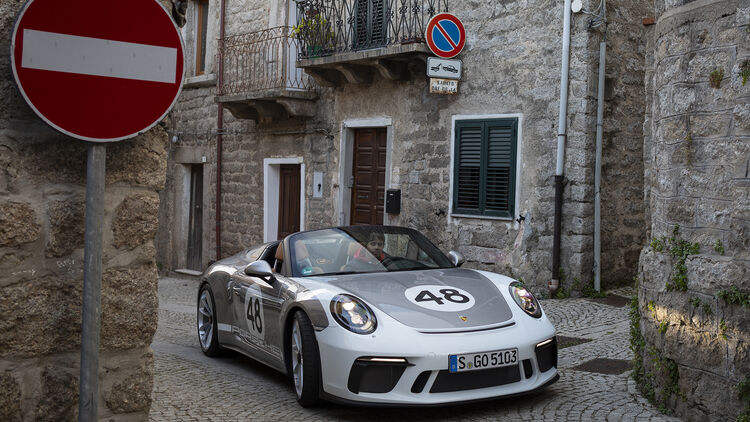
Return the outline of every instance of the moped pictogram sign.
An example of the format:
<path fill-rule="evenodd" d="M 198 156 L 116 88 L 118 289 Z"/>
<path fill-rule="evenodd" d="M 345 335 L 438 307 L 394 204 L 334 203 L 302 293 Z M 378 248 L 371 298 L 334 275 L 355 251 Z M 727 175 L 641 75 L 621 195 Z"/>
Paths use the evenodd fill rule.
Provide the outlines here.
<path fill-rule="evenodd" d="M 102 1 L 98 0 L 29 0 L 19 14 L 12 36 L 11 61 L 14 76 L 22 95 L 39 117 L 56 129 L 71 136 L 88 141 L 105 142 L 122 140 L 146 131 L 162 119 L 174 104 L 181 90 L 184 77 L 182 38 L 169 13 L 155 0 Z"/>
<path fill-rule="evenodd" d="M 425 34 L 428 46 L 433 53 L 439 57 L 444 58 L 452 58 L 459 54 L 465 45 L 466 37 L 464 26 L 460 20 L 454 15 L 447 13 L 440 13 L 433 17 L 428 23 Z"/>

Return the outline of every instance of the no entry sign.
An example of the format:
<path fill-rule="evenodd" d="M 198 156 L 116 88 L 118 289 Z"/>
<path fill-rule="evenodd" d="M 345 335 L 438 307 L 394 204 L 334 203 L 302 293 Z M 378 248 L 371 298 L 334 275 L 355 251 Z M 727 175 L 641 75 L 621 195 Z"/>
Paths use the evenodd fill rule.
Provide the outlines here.
<path fill-rule="evenodd" d="M 63 133 L 84 140 L 101 142 L 116 141 L 132 137 L 149 129 L 163 118 L 178 98 L 184 78 L 182 41 L 178 30 L 168 12 L 155 0 L 126 0 L 112 1 L 90 0 L 28 0 L 17 18 L 12 37 L 11 60 L 13 73 L 21 93 L 34 111 L 46 122 Z"/>
<path fill-rule="evenodd" d="M 433 17 L 429 22 L 426 29 L 426 37 L 427 43 L 431 51 L 436 55 L 442 58 L 451 58 L 459 54 L 463 48 L 466 40 L 464 27 L 460 20 L 454 15 L 447 13 L 440 13 Z"/>

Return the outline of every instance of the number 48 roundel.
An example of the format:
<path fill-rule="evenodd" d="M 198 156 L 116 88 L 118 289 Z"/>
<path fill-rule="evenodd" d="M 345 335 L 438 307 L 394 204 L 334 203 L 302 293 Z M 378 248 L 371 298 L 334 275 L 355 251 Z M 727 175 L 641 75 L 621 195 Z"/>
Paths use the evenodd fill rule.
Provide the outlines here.
<path fill-rule="evenodd" d="M 409 288 L 405 292 L 406 299 L 421 307 L 435 311 L 454 312 L 466 310 L 474 306 L 475 300 L 471 294 L 464 290 L 456 287 L 443 285 L 423 285 Z"/>

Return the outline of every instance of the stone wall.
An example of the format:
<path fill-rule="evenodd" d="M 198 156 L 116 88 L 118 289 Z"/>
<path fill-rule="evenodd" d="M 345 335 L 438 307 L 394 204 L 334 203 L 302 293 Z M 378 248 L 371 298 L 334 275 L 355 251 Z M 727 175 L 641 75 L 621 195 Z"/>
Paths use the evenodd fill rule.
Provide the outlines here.
<path fill-rule="evenodd" d="M 261 124 L 239 121 L 225 111 L 223 144 L 222 189 L 222 256 L 263 240 L 263 158 L 302 157 L 306 172 L 305 229 L 340 225 L 342 184 L 338 173 L 345 122 L 362 119 L 390 120 L 392 137 L 390 187 L 402 189 L 402 213 L 389 216 L 386 223 L 410 226 L 423 231 L 444 250 L 457 249 L 467 257 L 467 266 L 510 273 L 545 293 L 551 270 L 554 186 L 562 36 L 562 5 L 549 0 L 520 0 L 512 4 L 451 2 L 451 12 L 461 17 L 467 29 L 467 44 L 460 57 L 465 65 L 459 96 L 430 95 L 423 65 L 412 65 L 408 81 L 387 81 L 376 74 L 372 84 L 318 88 L 317 114 L 311 119 L 283 124 Z M 631 279 L 635 273 L 638 251 L 643 243 L 642 154 L 639 128 L 642 120 L 643 95 L 636 95 L 643 86 L 643 48 L 638 46 L 643 6 L 638 2 L 622 0 L 611 5 L 610 58 L 603 177 L 603 287 Z M 563 212 L 562 261 L 567 280 L 565 287 L 569 290 L 575 281 L 591 282 L 593 261 L 593 198 L 598 50 L 599 32 L 588 30 L 589 18 L 583 14 L 572 16 L 568 139 L 565 162 L 566 183 Z M 449 209 L 452 117 L 514 114 L 522 116 L 520 207 L 515 214 L 526 217 L 522 222 L 452 217 Z M 189 134 L 170 149 L 171 163 L 178 165 L 179 148 L 206 151 L 205 177 L 215 178 L 215 106 L 205 99 L 217 91 L 215 87 L 187 88 L 173 114 L 169 132 Z M 227 36 L 256 31 L 274 23 L 284 22 L 283 7 L 263 0 L 250 0 L 227 7 Z M 214 256 L 215 185 L 211 181 L 204 191 L 204 267 Z M 186 248 L 163 240 L 171 257 L 163 259 L 168 270 L 178 268 Z M 324 196 L 312 198 L 312 173 L 324 173 Z M 167 231 L 180 231 L 177 210 L 164 211 Z M 175 180 L 169 191 L 178 192 L 185 183 Z M 267 18 L 256 17 L 254 25 L 247 17 L 254 13 L 266 13 Z M 213 134 L 205 128 L 213 118 Z M 176 172 L 170 163 L 170 180 Z M 585 5 L 592 10 L 598 1 Z"/>
<path fill-rule="evenodd" d="M 0 399 L 0 420 L 73 420 L 77 418 L 78 404 L 82 295 L 85 181 L 87 148 L 85 143 L 53 131 L 26 105 L 13 80 L 8 53 L 0 56 L 0 275 L 0 331 L 0 388 L 4 393 Z M 157 275 L 153 239 L 156 233 L 159 190 L 163 188 L 166 169 L 166 132 L 160 125 L 137 138 L 107 146 L 107 159 L 104 228 L 100 372 L 99 417 L 111 420 L 144 420 L 149 412 L 153 372 L 153 357 L 149 346 L 157 323 Z M 14 0 L 0 0 L 0 50 L 10 51 L 9 41 L 15 17 L 22 3 Z"/>
<path fill-rule="evenodd" d="M 642 130 L 645 101 L 644 95 L 645 45 L 645 30 L 641 19 L 652 14 L 649 4 L 645 2 L 607 2 L 607 48 L 605 86 L 605 107 L 604 112 L 601 205 L 601 248 L 602 252 L 601 275 L 603 286 L 607 287 L 631 282 L 636 273 L 638 258 L 641 248 L 645 244 L 647 223 L 645 219 L 643 193 L 643 176 L 644 172 Z M 598 55 L 592 61 L 598 66 Z"/>
<path fill-rule="evenodd" d="M 750 292 L 750 124 L 750 84 L 743 80 L 742 72 L 750 73 L 750 2 L 700 0 L 684 4 L 656 3 L 656 21 L 649 53 L 652 67 L 647 76 L 648 94 L 652 103 L 646 121 L 646 146 L 650 148 L 646 182 L 652 241 L 641 253 L 640 266 L 639 306 L 644 370 L 641 387 L 662 405 L 688 420 L 734 420 L 749 405 L 738 400 L 734 387 L 750 373 L 750 309 L 736 302 Z"/>

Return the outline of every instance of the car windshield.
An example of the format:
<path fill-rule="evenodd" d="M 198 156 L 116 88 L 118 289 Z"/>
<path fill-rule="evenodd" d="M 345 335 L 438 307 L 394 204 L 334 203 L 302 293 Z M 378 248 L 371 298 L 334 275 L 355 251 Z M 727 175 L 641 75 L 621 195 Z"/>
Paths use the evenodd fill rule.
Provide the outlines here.
<path fill-rule="evenodd" d="M 297 277 L 414 270 L 453 267 L 447 257 L 427 239 L 417 231 L 400 227 L 378 226 L 353 226 L 349 227 L 319 230 L 292 235 L 289 240 L 292 276 Z"/>

